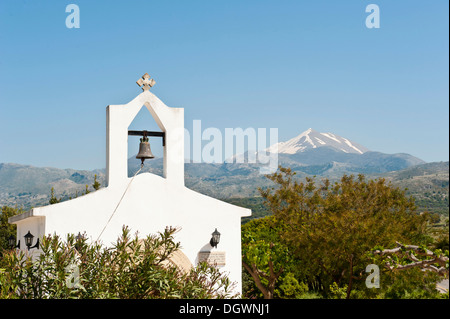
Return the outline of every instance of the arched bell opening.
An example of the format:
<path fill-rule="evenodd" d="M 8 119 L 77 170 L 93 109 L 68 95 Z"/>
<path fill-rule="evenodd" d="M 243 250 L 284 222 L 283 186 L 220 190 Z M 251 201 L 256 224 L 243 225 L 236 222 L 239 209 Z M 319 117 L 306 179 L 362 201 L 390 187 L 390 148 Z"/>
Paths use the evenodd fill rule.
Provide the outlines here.
<path fill-rule="evenodd" d="M 132 177 L 141 169 L 139 173 L 148 172 L 159 176 L 164 177 L 164 136 L 157 136 L 163 134 L 163 133 L 146 106 L 144 105 L 128 127 L 128 166 L 127 171 L 128 177 Z M 144 164 L 142 168 L 141 167 L 142 162 Z"/>

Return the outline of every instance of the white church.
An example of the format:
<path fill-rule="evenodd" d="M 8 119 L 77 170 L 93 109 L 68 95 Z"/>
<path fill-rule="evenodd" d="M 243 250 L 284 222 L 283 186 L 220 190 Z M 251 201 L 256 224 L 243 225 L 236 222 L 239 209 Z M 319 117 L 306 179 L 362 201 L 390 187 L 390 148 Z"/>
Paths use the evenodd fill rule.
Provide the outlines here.
<path fill-rule="evenodd" d="M 108 245 L 116 241 L 124 225 L 128 226 L 134 234 L 137 230 L 142 237 L 164 231 L 165 227 L 175 227 L 180 229 L 175 235 L 175 240 L 180 242 L 182 247 L 175 263 L 188 263 L 191 267 L 204 260 L 213 263 L 223 272 L 227 274 L 230 280 L 237 283 L 235 292 L 240 293 L 242 288 L 241 235 L 241 217 L 251 216 L 251 210 L 233 205 L 201 194 L 185 187 L 184 180 L 184 109 L 168 107 L 149 90 L 156 82 L 147 73 L 136 82 L 144 91 L 127 104 L 106 106 L 106 180 L 107 186 L 89 194 L 64 202 L 32 209 L 28 212 L 10 218 L 9 222 L 17 225 L 17 239 L 24 243 L 26 234 L 34 235 L 34 244 L 37 239 L 49 234 L 56 234 L 60 235 L 84 233 L 92 241 L 100 240 L 103 244 Z M 129 129 L 130 124 L 145 105 L 161 131 L 143 133 L 163 138 L 164 162 L 164 172 L 162 177 L 151 173 L 142 173 L 128 178 L 128 136 L 133 135 Z M 220 241 L 216 246 L 212 240 L 212 232 L 220 232 Z M 20 249 L 28 249 L 23 243 Z M 31 250 L 39 252 L 37 247 Z"/>

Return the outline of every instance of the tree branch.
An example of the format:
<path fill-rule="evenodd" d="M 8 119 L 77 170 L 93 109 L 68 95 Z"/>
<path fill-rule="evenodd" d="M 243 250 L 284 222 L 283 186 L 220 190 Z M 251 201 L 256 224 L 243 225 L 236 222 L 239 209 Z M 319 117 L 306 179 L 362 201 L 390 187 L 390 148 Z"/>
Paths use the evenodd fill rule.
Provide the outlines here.
<path fill-rule="evenodd" d="M 386 267 L 391 270 L 402 270 L 409 269 L 415 267 L 420 267 L 424 269 L 434 271 L 441 275 L 448 274 L 449 270 L 446 268 L 446 264 L 449 262 L 449 258 L 445 256 L 441 255 L 437 255 L 428 249 L 424 249 L 418 246 L 414 245 L 404 245 L 398 242 L 397 243 L 397 247 L 393 249 L 378 250 L 374 251 L 374 254 L 382 256 L 387 255 L 399 254 L 400 255 L 405 256 L 412 261 L 412 263 L 404 265 L 397 264 L 393 265 L 389 262 L 386 263 Z M 431 257 L 431 259 L 427 259 L 421 260 L 414 255 L 413 250 L 417 255 L 427 257 Z M 439 268 L 432 265 L 437 263 L 441 267 Z M 388 258 L 392 259 L 388 255 Z"/>
<path fill-rule="evenodd" d="M 259 276 L 260 272 L 253 263 L 251 268 L 247 263 L 246 264 L 243 260 L 242 263 L 245 269 L 247 270 L 254 280 L 256 285 L 258 289 L 262 292 L 265 299 L 269 299 L 269 295 L 268 290 L 262 283 Z"/>

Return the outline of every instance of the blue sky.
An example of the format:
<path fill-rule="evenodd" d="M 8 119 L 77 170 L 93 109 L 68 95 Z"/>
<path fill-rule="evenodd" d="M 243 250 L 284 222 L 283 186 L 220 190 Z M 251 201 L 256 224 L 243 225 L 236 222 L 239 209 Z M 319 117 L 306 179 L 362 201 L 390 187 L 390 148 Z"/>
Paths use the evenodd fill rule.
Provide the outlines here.
<path fill-rule="evenodd" d="M 127 103 L 142 91 L 134 82 L 146 71 L 158 82 L 151 90 L 168 106 L 185 108 L 185 126 L 191 130 L 193 120 L 201 119 L 203 128 L 279 128 L 279 141 L 290 139 L 311 127 L 317 131 L 335 133 L 365 146 L 371 150 L 387 153 L 408 153 L 427 161 L 447 161 L 449 157 L 449 86 L 448 0 L 423 1 L 399 0 L 395 1 L 363 0 L 335 1 L 311 0 L 307 1 L 199 0 L 182 1 L 2 0 L 0 4 L 0 163 L 16 163 L 64 168 L 92 169 L 105 167 L 106 105 Z M 372 2 L 380 7 L 380 29 L 367 29 L 365 7 Z M 68 29 L 65 24 L 67 4 L 76 3 L 80 9 L 80 29 Z M 143 113 L 132 127 L 144 129 L 149 116 Z"/>

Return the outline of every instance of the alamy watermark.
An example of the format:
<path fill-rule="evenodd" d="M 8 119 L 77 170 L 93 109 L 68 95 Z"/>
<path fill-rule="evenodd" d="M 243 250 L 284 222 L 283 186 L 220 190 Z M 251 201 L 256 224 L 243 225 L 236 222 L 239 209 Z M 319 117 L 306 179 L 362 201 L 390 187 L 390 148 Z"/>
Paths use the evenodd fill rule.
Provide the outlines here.
<path fill-rule="evenodd" d="M 370 273 L 366 279 L 365 283 L 367 288 L 371 289 L 374 288 L 380 288 L 380 270 L 378 265 L 372 264 L 368 264 L 365 269 L 366 273 Z M 69 288 L 76 289 L 81 288 L 80 279 L 80 274 L 78 266 L 76 264 L 72 264 L 66 267 L 66 271 L 68 275 L 66 279 L 66 286 Z"/>
<path fill-rule="evenodd" d="M 72 28 L 80 28 L 80 10 L 78 5 L 74 4 L 69 4 L 68 6 L 67 4 L 65 11 L 66 13 L 70 13 L 66 18 L 65 23 L 67 28 L 71 29 Z"/>
<path fill-rule="evenodd" d="M 246 163 L 260 165 L 260 174 L 267 174 L 274 173 L 278 167 L 278 128 L 235 128 L 225 128 L 223 133 L 219 128 L 209 127 L 202 130 L 201 120 L 194 120 L 193 123 L 192 135 L 187 129 L 184 130 L 185 150 L 189 154 L 185 154 L 185 158 L 190 158 L 195 163 Z"/>
<path fill-rule="evenodd" d="M 67 266 L 65 270 L 68 275 L 66 279 L 66 286 L 69 288 L 76 289 L 81 288 L 80 279 L 80 274 L 78 266 L 76 264 L 72 264 L 68 266 Z"/>
<path fill-rule="evenodd" d="M 374 264 L 370 264 L 366 266 L 366 273 L 370 273 L 366 279 L 365 283 L 367 288 L 371 289 L 372 288 L 380 288 L 380 270 L 378 266 Z"/>
<path fill-rule="evenodd" d="M 376 28 L 376 29 L 380 28 L 380 9 L 378 5 L 374 4 L 370 4 L 366 6 L 365 11 L 367 13 L 371 13 L 366 17 L 365 24 L 368 29 Z M 66 18 L 65 23 L 67 28 L 71 29 L 74 28 L 80 28 L 80 9 L 78 5 L 74 4 L 70 4 L 65 7 L 65 12 L 70 14 Z"/>
<path fill-rule="evenodd" d="M 366 6 L 366 13 L 370 13 L 366 18 L 365 23 L 366 27 L 370 29 L 375 28 L 380 28 L 380 9 L 378 5 L 374 4 L 370 4 Z"/>

